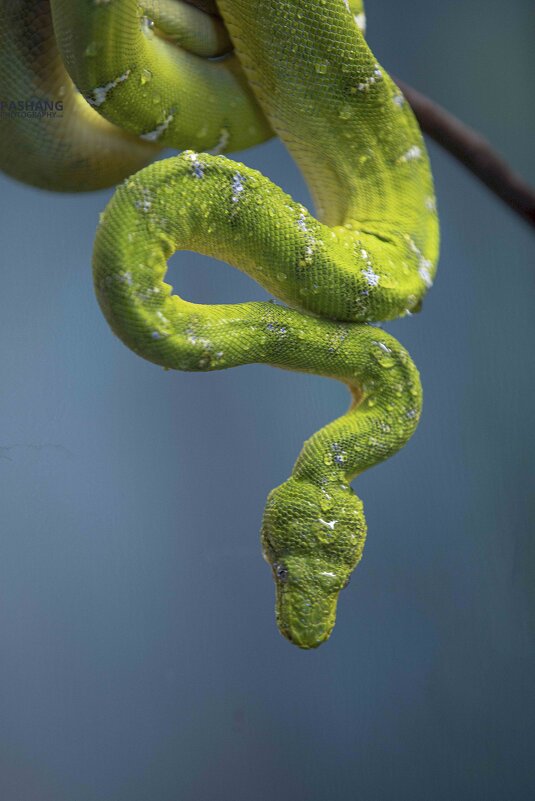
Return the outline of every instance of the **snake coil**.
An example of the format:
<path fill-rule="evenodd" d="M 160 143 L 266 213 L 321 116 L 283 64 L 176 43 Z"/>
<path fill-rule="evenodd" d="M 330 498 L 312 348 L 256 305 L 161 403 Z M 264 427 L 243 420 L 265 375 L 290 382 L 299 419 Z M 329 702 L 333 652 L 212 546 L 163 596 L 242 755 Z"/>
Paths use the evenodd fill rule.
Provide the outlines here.
<path fill-rule="evenodd" d="M 90 189 L 124 179 L 101 216 L 94 247 L 94 283 L 100 306 L 114 332 L 137 354 L 166 368 L 209 371 L 255 362 L 332 377 L 348 385 L 351 395 L 350 410 L 306 440 L 289 479 L 269 494 L 262 524 L 263 551 L 275 578 L 277 623 L 283 635 L 301 648 L 313 648 L 328 638 L 334 625 L 338 595 L 361 557 L 366 533 L 362 504 L 349 485 L 355 476 L 398 451 L 416 430 L 422 402 L 419 374 L 405 349 L 390 335 L 370 323 L 389 320 L 417 310 L 435 275 L 439 236 L 432 179 L 424 143 L 408 103 L 364 42 L 362 3 L 348 0 L 224 0 L 189 3 L 167 0 L 53 0 L 49 3 L 0 0 L 0 95 L 7 97 L 34 89 L 65 97 L 66 110 L 62 120 L 10 121 L 0 126 L 1 168 L 19 179 L 53 189 Z M 193 250 L 225 261 L 248 274 L 286 305 L 258 302 L 231 305 L 197 305 L 178 297 L 164 280 L 169 257 L 177 250 Z M 306 178 L 317 210 L 316 217 L 258 172 L 218 154 L 266 140 L 274 132 L 284 141 Z M 190 149 L 131 174 L 153 157 L 159 146 Z"/>

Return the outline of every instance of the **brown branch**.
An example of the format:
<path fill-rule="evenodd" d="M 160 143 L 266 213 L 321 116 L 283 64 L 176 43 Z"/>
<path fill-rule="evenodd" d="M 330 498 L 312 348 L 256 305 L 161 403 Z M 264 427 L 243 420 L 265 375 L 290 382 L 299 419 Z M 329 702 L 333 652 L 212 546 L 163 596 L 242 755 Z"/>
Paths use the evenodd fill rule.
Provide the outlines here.
<path fill-rule="evenodd" d="M 535 190 L 526 183 L 521 176 L 514 172 L 499 154 L 494 150 L 486 139 L 434 102 L 397 78 L 396 82 L 410 104 L 423 131 L 458 160 L 529 224 L 535 228 Z"/>

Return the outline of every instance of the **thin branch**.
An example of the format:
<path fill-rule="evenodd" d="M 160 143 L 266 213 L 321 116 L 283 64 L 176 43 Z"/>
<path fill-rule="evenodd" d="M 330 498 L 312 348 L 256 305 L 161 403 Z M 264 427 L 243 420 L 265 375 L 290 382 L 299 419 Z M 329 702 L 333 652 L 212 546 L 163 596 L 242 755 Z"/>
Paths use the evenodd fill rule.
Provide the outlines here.
<path fill-rule="evenodd" d="M 457 159 L 531 226 L 535 227 L 535 190 L 526 183 L 504 160 L 491 146 L 487 140 L 430 99 L 400 80 L 395 80 L 411 106 L 423 131 Z"/>

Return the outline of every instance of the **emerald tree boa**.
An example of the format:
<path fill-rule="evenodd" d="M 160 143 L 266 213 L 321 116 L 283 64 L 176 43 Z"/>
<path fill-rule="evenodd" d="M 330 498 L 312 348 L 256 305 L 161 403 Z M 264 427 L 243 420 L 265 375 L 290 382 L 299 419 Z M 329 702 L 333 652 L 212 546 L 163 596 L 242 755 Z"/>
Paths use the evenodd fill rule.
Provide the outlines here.
<path fill-rule="evenodd" d="M 290 477 L 268 495 L 262 526 L 263 551 L 275 579 L 277 623 L 283 635 L 303 649 L 316 647 L 328 638 L 334 625 L 338 596 L 361 557 L 366 534 L 362 504 L 349 484 L 358 474 L 397 452 L 415 432 L 423 400 L 418 372 L 405 348 L 375 324 L 417 311 L 435 276 L 439 237 L 432 177 L 422 136 L 407 102 L 365 43 L 363 6 L 349 0 L 226 0 L 184 3 L 177 0 L 64 0 L 0 0 L 0 98 L 5 102 L 37 96 L 63 99 L 60 117 L 7 117 L 0 122 L 0 167 L 12 176 L 40 187 L 58 190 L 87 190 L 122 182 L 101 217 L 94 246 L 94 282 L 99 303 L 113 331 L 137 354 L 166 368 L 199 371 L 218 370 L 254 362 L 331 377 L 347 384 L 352 399 L 349 410 L 306 440 Z M 177 250 L 192 250 L 223 260 L 250 275 L 282 303 L 254 302 L 232 305 L 196 305 L 177 296 L 165 279 L 168 258 Z M 275 133 L 282 139 L 303 173 L 315 202 L 315 216 L 258 172 L 221 154 L 261 142 Z M 145 166 L 163 146 L 176 148 L 180 155 Z"/>

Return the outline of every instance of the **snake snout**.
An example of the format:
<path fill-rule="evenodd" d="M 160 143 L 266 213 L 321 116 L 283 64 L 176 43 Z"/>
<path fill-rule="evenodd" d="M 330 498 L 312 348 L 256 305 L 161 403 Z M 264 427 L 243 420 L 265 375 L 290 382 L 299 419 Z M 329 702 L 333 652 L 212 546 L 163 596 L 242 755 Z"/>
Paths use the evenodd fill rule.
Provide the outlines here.
<path fill-rule="evenodd" d="M 280 632 L 291 642 L 303 649 L 309 649 L 316 648 L 329 638 L 335 623 L 336 613 L 337 595 L 320 597 L 312 593 L 295 588 L 283 588 L 277 589 L 276 616 Z"/>
<path fill-rule="evenodd" d="M 281 632 L 289 641 L 304 649 L 315 648 L 328 639 L 335 624 L 338 595 L 345 582 L 328 565 L 312 562 L 307 558 L 293 556 L 272 565 L 276 584 L 276 613 L 278 625 Z"/>

